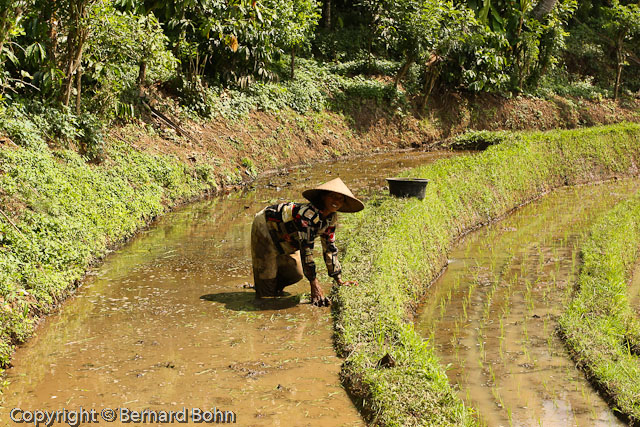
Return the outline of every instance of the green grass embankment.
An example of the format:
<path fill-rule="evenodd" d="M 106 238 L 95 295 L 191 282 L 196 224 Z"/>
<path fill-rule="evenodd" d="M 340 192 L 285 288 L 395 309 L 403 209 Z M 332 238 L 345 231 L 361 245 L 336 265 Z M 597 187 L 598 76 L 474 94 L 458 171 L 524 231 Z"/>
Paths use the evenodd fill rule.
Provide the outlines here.
<path fill-rule="evenodd" d="M 561 334 L 575 361 L 586 373 L 589 378 L 608 398 L 614 409 L 635 425 L 640 424 L 640 323 L 630 307 L 627 291 L 627 285 L 633 265 L 638 259 L 640 243 L 640 193 L 630 200 L 622 202 L 597 221 L 591 229 L 589 238 L 581 249 L 583 264 L 578 278 L 576 295 L 559 321 Z"/>
<path fill-rule="evenodd" d="M 125 240 L 155 217 L 170 207 L 214 189 L 216 184 L 209 169 L 183 164 L 173 157 L 147 154 L 135 150 L 126 144 L 114 142 L 108 149 L 107 160 L 99 166 L 89 164 L 73 150 L 52 151 L 41 145 L 36 148 L 0 148 L 0 204 L 3 214 L 0 218 L 0 366 L 7 364 L 14 344 L 25 340 L 31 333 L 40 316 L 47 313 L 72 290 L 91 262 L 107 253 L 108 249 Z"/>
<path fill-rule="evenodd" d="M 454 392 L 429 343 L 416 333 L 410 321 L 413 311 L 427 287 L 446 263 L 448 251 L 461 234 L 504 215 L 513 209 L 559 186 L 635 174 L 640 156 L 640 125 L 623 124 L 591 129 L 542 133 L 501 133 L 495 137 L 503 142 L 477 155 L 449 159 L 409 172 L 410 176 L 430 179 L 424 200 L 402 200 L 386 197 L 371 201 L 362 213 L 344 217 L 345 225 L 340 234 L 346 237 L 344 257 L 345 278 L 359 280 L 358 287 L 341 287 L 334 292 L 334 307 L 337 349 L 345 359 L 341 377 L 348 389 L 359 401 L 370 421 L 377 425 L 402 426 L 425 425 L 475 425 L 477 421 Z M 388 353 L 395 360 L 395 367 L 385 367 L 378 362 Z"/>

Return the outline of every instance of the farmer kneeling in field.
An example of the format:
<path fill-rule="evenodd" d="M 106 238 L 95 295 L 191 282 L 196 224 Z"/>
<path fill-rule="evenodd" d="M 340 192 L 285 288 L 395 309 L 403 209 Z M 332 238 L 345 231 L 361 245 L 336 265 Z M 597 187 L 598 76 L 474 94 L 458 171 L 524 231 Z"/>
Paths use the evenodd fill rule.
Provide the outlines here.
<path fill-rule="evenodd" d="M 338 285 L 354 283 L 341 280 L 341 268 L 338 260 L 334 234 L 337 223 L 337 212 L 357 212 L 364 208 L 363 203 L 354 196 L 339 177 L 315 188 L 306 190 L 301 194 L 311 203 L 283 203 L 266 207 L 257 214 L 253 222 L 251 234 L 251 243 L 253 270 L 256 297 L 281 296 L 284 288 L 299 281 L 304 276 L 309 280 L 311 289 L 311 303 L 318 306 L 329 306 L 329 300 L 324 296 L 316 275 L 316 268 L 313 257 L 314 239 L 320 235 L 323 250 L 323 254 L 328 273 Z"/>

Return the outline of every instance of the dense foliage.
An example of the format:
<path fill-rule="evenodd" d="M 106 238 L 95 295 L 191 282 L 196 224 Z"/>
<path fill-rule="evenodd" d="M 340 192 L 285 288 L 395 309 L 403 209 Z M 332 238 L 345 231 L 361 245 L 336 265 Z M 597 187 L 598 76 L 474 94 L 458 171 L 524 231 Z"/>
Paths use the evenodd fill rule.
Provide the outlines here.
<path fill-rule="evenodd" d="M 595 87 L 591 94 L 616 97 L 631 95 L 640 89 L 640 7 L 631 1 L 521 0 L 357 0 L 173 0 L 162 2 L 151 0 L 0 0 L 0 98 L 6 103 L 36 99 L 41 105 L 71 107 L 78 116 L 89 111 L 103 120 L 127 120 L 143 111 L 140 101 L 150 87 L 176 95 L 185 104 L 212 102 L 206 88 L 229 88 L 243 91 L 259 83 L 296 80 L 296 57 L 314 57 L 320 61 L 366 60 L 369 65 L 380 59 L 394 62 L 398 65 L 381 73 L 393 78 L 393 88 L 404 90 L 420 109 L 424 109 L 432 90 L 450 88 L 461 91 L 517 92 L 585 94 L 584 85 Z M 370 65 L 363 73 L 378 74 L 382 71 Z M 205 116 L 212 113 L 210 105 L 197 111 Z"/>

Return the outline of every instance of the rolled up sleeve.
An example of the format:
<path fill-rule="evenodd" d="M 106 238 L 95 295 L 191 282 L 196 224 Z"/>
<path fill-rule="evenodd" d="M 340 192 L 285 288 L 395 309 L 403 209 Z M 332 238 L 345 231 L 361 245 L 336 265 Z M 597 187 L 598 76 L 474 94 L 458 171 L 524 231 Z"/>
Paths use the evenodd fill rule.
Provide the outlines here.
<path fill-rule="evenodd" d="M 316 277 L 316 266 L 314 260 L 313 254 L 314 244 L 313 240 L 304 239 L 301 244 L 301 258 L 304 276 L 310 281 L 313 281 Z"/>

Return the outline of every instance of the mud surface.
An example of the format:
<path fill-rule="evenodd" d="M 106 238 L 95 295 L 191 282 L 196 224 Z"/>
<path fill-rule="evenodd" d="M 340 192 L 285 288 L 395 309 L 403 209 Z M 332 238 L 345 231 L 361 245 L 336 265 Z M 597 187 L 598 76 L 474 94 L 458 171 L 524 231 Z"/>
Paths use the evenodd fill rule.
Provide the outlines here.
<path fill-rule="evenodd" d="M 257 303 L 252 290 L 244 287 L 251 279 L 249 236 L 253 215 L 268 204 L 284 200 L 301 200 L 300 190 L 340 176 L 355 193 L 366 199 L 366 194 L 385 185 L 384 177 L 452 154 L 409 152 L 376 155 L 292 170 L 257 182 L 249 191 L 222 196 L 172 212 L 116 253 L 111 254 L 83 285 L 78 294 L 39 328 L 35 337 L 17 351 L 7 376 L 10 383 L 4 390 L 0 419 L 3 425 L 10 425 L 8 413 L 14 407 L 33 410 L 128 408 L 132 410 L 180 410 L 184 407 L 233 411 L 238 425 L 257 426 L 358 426 L 365 425 L 337 379 L 341 361 L 333 354 L 330 309 L 313 307 L 304 301 L 309 291 L 306 280 L 288 288 L 289 297 Z M 327 292 L 329 280 L 322 261 L 318 263 L 319 276 Z"/>
<path fill-rule="evenodd" d="M 579 245 L 593 221 L 619 201 L 632 195 L 640 188 L 639 181 L 624 182 L 561 189 L 519 210 L 504 220 L 468 235 L 450 255 L 450 263 L 445 273 L 432 287 L 427 295 L 416 324 L 423 336 L 431 338 L 443 365 L 450 365 L 448 376 L 459 388 L 461 397 L 478 411 L 481 420 L 489 426 L 600 426 L 623 425 L 575 367 L 555 332 L 558 316 L 571 295 L 573 283 L 579 268 Z"/>
<path fill-rule="evenodd" d="M 640 262 L 638 262 L 632 271 L 632 275 L 628 289 L 628 295 L 631 307 L 635 311 L 636 315 L 640 316 Z"/>

